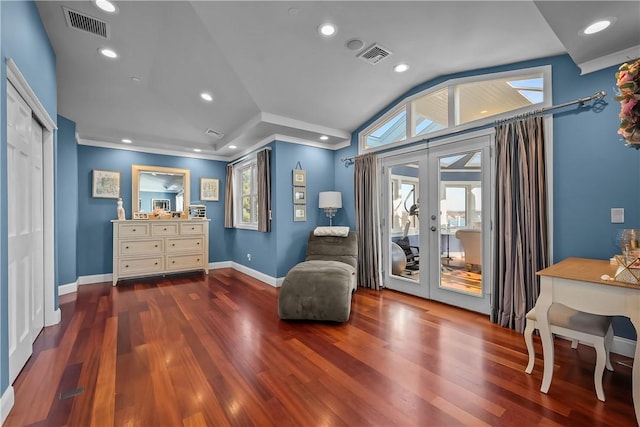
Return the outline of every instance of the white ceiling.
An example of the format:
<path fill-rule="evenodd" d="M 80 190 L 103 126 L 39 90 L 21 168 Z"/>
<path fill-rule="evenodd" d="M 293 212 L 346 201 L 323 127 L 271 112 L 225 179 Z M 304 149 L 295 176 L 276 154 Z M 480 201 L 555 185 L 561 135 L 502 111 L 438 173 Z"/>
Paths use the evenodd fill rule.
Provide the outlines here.
<path fill-rule="evenodd" d="M 58 113 L 76 122 L 81 143 L 233 160 L 274 135 L 286 140 L 336 148 L 346 145 L 352 131 L 412 87 L 441 75 L 560 54 L 567 52 L 585 73 L 640 56 L 640 0 L 618 2 L 608 1 L 511 1 L 411 1 L 407 2 L 387 1 L 256 1 L 114 1 L 119 9 L 115 15 L 102 12 L 89 1 L 38 1 L 38 9 L 57 57 Z M 108 22 L 110 31 L 110 40 L 67 27 L 62 6 Z M 365 48 L 377 42 L 393 54 L 374 66 L 363 61 L 344 44 L 355 37 L 364 41 Z M 616 19 L 612 27 L 588 38 L 579 31 L 602 16 Z M 332 38 L 320 38 L 316 27 L 325 21 L 336 24 L 339 32 Z M 111 61 L 98 54 L 99 47 L 113 47 L 121 56 Z M 394 64 L 406 61 L 411 69 L 401 75 L 392 71 Z M 213 104 L 202 101 L 198 95 L 206 90 L 215 96 Z M 208 128 L 224 133 L 221 139 L 204 134 Z M 133 144 L 121 144 L 121 138 L 132 138 Z M 322 134 L 330 137 L 325 143 L 318 139 Z"/>

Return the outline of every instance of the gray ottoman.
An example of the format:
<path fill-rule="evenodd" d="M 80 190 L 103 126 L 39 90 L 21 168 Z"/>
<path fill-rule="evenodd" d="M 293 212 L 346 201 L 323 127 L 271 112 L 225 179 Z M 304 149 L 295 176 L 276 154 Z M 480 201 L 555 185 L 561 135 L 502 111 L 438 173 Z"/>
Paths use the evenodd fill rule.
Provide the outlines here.
<path fill-rule="evenodd" d="M 279 293 L 278 304 L 278 313 L 281 319 L 302 319 L 344 322 L 349 319 L 350 313 L 352 294 L 356 286 L 356 271 L 353 266 L 339 261 L 312 261 L 304 261 L 292 268 L 286 276 Z"/>

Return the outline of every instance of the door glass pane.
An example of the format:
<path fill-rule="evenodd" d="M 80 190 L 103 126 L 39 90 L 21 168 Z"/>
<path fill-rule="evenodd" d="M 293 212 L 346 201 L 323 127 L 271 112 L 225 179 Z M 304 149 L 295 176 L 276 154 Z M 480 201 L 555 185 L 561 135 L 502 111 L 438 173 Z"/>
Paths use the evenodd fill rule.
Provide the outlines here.
<path fill-rule="evenodd" d="M 390 259 L 390 270 L 393 275 L 419 282 L 420 243 L 419 226 L 419 180 L 418 175 L 419 171 L 417 163 L 408 163 L 394 166 L 390 169 L 391 185 L 390 210 L 391 214 L 390 229 L 391 240 Z"/>
<path fill-rule="evenodd" d="M 440 288 L 465 293 L 482 296 L 482 220 L 481 165 L 482 155 L 481 151 L 476 151 L 439 158 L 440 220 L 440 245 L 441 261 Z"/>

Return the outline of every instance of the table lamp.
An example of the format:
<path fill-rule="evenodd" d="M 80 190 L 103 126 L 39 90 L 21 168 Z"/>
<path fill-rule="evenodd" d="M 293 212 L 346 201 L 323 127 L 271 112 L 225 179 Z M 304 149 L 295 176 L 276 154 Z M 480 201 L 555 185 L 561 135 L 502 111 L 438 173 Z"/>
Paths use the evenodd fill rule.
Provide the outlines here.
<path fill-rule="evenodd" d="M 319 192 L 319 208 L 324 209 L 325 214 L 329 218 L 330 222 L 330 226 L 332 226 L 332 218 L 336 215 L 337 209 L 342 208 L 342 203 L 341 192 L 333 191 L 326 192 Z"/>

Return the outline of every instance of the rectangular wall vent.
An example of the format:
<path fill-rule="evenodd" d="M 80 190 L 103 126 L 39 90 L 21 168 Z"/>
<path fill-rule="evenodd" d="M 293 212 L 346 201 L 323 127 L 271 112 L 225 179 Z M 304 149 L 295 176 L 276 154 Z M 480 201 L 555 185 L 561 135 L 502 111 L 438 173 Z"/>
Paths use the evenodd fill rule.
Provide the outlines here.
<path fill-rule="evenodd" d="M 222 138 L 224 135 L 224 133 L 208 128 L 207 130 L 206 128 L 205 134 L 211 136 L 218 138 Z"/>
<path fill-rule="evenodd" d="M 106 39 L 110 39 L 109 25 L 107 22 L 68 8 L 64 7 L 63 8 L 66 23 L 68 27 L 93 34 Z"/>
<path fill-rule="evenodd" d="M 392 55 L 390 51 L 377 44 L 374 44 L 368 48 L 358 55 L 359 58 L 373 65 L 378 63 L 390 55 Z"/>

